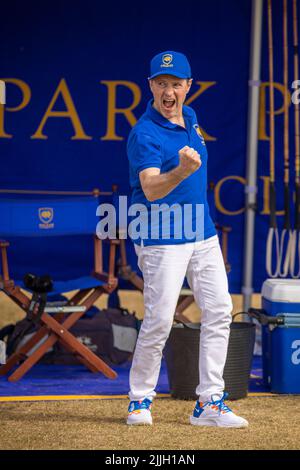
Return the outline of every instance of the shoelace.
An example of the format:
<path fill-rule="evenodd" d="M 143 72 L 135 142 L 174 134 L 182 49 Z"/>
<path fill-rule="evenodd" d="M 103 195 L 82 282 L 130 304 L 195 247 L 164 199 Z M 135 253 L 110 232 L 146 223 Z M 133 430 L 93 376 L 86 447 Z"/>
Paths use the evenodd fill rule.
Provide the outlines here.
<path fill-rule="evenodd" d="M 228 397 L 228 393 L 225 392 L 221 398 L 222 399 L 216 400 L 214 400 L 212 395 L 211 400 L 210 404 L 211 403 L 214 406 L 218 407 L 218 408 L 220 412 L 222 411 L 226 413 L 226 412 L 230 412 L 232 411 L 224 402 L 224 400 Z"/>
<path fill-rule="evenodd" d="M 134 409 L 132 410 L 145 409 L 149 409 L 149 411 L 151 407 L 152 401 L 146 398 L 142 402 L 138 401 L 134 401 L 130 403 L 128 409 L 128 411 L 132 411 L 131 408 L 133 402 Z"/>
<path fill-rule="evenodd" d="M 150 402 L 152 401 L 148 399 L 144 399 L 142 403 L 140 404 L 140 408 L 143 409 L 149 409 L 150 406 L 152 402 Z"/>

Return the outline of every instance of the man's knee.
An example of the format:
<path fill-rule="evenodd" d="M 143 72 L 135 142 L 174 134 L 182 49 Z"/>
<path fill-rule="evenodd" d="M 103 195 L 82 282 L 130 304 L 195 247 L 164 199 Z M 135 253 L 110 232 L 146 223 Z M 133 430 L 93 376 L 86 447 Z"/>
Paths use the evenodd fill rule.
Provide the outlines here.
<path fill-rule="evenodd" d="M 162 317 L 160 318 L 155 318 L 155 321 L 151 320 L 144 320 L 141 330 L 142 335 L 144 339 L 148 338 L 149 341 L 158 342 L 162 342 L 166 341 L 171 329 L 173 322 L 173 317 L 169 318 Z"/>
<path fill-rule="evenodd" d="M 216 292 L 214 296 L 212 296 L 209 300 L 205 302 L 208 307 L 213 308 L 211 307 L 218 309 L 221 307 L 225 310 L 229 310 L 231 311 L 233 307 L 231 295 L 227 292 Z"/>

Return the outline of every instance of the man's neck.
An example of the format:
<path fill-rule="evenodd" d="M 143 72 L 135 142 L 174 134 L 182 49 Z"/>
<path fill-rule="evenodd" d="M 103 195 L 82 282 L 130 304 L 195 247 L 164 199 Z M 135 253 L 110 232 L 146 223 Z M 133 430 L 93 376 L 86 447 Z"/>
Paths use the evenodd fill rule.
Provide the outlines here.
<path fill-rule="evenodd" d="M 176 116 L 168 120 L 174 124 L 184 127 L 187 127 L 185 126 L 185 122 L 184 119 L 182 114 L 179 118 L 179 116 Z"/>

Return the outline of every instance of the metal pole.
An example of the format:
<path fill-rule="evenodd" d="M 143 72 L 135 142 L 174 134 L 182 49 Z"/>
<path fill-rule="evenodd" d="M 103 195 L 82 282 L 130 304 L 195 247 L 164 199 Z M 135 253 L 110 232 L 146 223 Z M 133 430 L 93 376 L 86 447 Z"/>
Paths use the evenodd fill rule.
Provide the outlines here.
<path fill-rule="evenodd" d="M 257 179 L 257 158 L 259 102 L 260 80 L 261 48 L 262 23 L 263 5 L 263 0 L 252 0 L 252 7 L 251 32 L 250 65 L 249 92 L 248 99 L 248 118 L 247 141 L 247 167 L 245 193 L 246 212 L 245 213 L 244 252 L 243 275 L 243 285 L 242 289 L 243 299 L 243 310 L 246 312 L 251 305 L 251 299 L 253 291 L 252 285 L 253 269 L 254 243 L 255 216 L 257 187 L 256 183 Z"/>

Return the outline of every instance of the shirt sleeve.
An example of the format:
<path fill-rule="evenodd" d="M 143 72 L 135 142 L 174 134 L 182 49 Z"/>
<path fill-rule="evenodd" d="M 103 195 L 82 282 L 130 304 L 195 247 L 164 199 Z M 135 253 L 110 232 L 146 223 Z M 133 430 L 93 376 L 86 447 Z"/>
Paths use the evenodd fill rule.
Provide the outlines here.
<path fill-rule="evenodd" d="M 127 148 L 128 157 L 131 168 L 137 177 L 141 171 L 147 168 L 155 167 L 161 169 L 162 161 L 161 145 L 150 135 L 145 133 L 133 133 L 130 137 L 128 141 Z"/>

